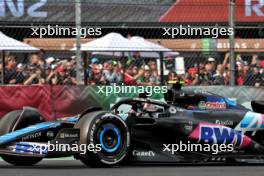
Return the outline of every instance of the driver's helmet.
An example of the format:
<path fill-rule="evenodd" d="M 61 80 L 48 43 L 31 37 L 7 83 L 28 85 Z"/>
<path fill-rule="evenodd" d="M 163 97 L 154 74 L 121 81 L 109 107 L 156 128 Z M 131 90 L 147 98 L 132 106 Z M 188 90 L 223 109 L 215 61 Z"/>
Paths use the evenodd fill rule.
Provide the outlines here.
<path fill-rule="evenodd" d="M 138 109 L 137 104 L 133 104 L 130 110 L 129 109 L 129 113 L 137 113 Z"/>

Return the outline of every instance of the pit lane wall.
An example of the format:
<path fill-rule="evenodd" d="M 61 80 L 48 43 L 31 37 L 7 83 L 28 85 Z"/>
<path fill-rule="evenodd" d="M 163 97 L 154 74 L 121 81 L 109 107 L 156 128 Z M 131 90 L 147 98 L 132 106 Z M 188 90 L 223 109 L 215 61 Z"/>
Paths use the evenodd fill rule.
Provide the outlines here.
<path fill-rule="evenodd" d="M 137 94 L 126 94 L 122 93 L 118 94 L 111 94 L 107 96 L 102 93 L 98 93 L 100 89 L 96 86 L 50 86 L 4 86 L 0 87 L 0 117 L 13 110 L 19 109 L 25 106 L 31 106 L 37 108 L 43 116 L 49 120 L 53 120 L 57 118 L 71 116 L 75 115 L 81 112 L 90 106 L 100 106 L 105 109 L 109 109 L 111 105 L 115 103 L 119 98 L 124 97 L 137 97 Z M 207 87 L 199 86 L 197 87 L 185 87 L 184 89 L 200 91 L 206 91 L 221 95 L 227 97 L 231 98 L 235 98 L 240 103 L 248 103 L 252 100 L 264 100 L 264 88 L 244 87 L 235 87 L 217 86 L 213 86 Z M 158 99 L 163 99 L 163 94 L 153 94 L 151 98 Z"/>

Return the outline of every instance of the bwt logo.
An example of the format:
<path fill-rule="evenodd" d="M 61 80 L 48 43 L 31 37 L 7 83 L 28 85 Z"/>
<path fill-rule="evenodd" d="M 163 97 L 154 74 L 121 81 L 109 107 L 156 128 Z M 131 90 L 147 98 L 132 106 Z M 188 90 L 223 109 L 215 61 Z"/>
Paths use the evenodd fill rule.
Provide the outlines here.
<path fill-rule="evenodd" d="M 251 0 L 245 0 L 245 4 L 246 12 L 245 10 L 246 16 L 252 16 L 254 12 L 257 16 L 264 16 L 264 0 L 257 0 L 255 1 Z"/>
<path fill-rule="evenodd" d="M 221 144 L 219 143 L 228 144 L 233 144 L 239 146 L 242 144 L 243 140 L 241 133 L 234 130 L 233 129 L 221 126 L 220 127 L 202 126 L 200 128 L 200 137 L 199 141 L 207 143 L 212 143 Z"/>
<path fill-rule="evenodd" d="M 32 4 L 29 6 L 25 7 L 25 3 L 24 0 L 18 0 L 14 2 L 14 0 L 0 0 L 0 17 L 5 17 L 7 12 L 7 9 L 9 9 L 10 13 L 15 17 L 20 17 L 24 16 L 25 12 L 31 17 L 39 17 L 43 18 L 48 16 L 48 13 L 45 11 L 40 11 L 40 8 L 44 7 L 45 4 L 46 6 L 47 0 L 39 0 L 33 4 Z"/>

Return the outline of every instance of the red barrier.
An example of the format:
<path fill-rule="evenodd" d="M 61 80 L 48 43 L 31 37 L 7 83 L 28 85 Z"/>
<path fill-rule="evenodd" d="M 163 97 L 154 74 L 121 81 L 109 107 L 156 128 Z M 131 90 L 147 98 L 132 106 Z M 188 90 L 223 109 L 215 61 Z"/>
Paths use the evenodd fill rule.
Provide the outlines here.
<path fill-rule="evenodd" d="M 55 118 L 68 116 L 72 116 L 78 114 L 82 112 L 94 103 L 88 96 L 87 98 L 88 92 L 88 91 L 85 86 L 52 86 L 51 89 L 52 95 L 51 93 L 52 99 L 52 108 L 53 117 Z"/>
<path fill-rule="evenodd" d="M 11 111 L 23 108 L 23 106 L 31 106 L 37 108 L 42 115 L 44 117 L 49 120 L 53 120 L 57 118 L 62 117 L 72 116 L 80 113 L 90 106 L 97 106 L 102 107 L 105 109 L 109 109 L 109 105 L 114 102 L 115 102 L 118 97 L 119 96 L 114 94 L 110 96 L 97 95 L 99 94 L 93 87 L 83 86 L 51 86 L 47 85 L 45 86 L 0 86 L 0 118 L 5 114 Z M 263 100 L 264 94 L 263 88 L 245 87 L 241 86 L 241 87 L 212 86 L 211 86 L 202 87 L 186 87 L 186 89 L 193 90 L 202 90 L 214 93 L 219 94 L 226 97 L 237 98 L 239 103 L 243 103 L 248 102 L 254 100 Z"/>
<path fill-rule="evenodd" d="M 11 111 L 23 108 L 25 106 L 29 106 L 37 108 L 42 115 L 44 117 L 48 120 L 52 120 L 61 117 L 69 116 L 77 114 L 81 112 L 88 106 L 84 104 L 79 100 L 78 91 L 80 92 L 82 88 L 75 86 L 50 86 L 4 86 L 0 87 L 0 117 L 4 116 L 7 113 Z"/>

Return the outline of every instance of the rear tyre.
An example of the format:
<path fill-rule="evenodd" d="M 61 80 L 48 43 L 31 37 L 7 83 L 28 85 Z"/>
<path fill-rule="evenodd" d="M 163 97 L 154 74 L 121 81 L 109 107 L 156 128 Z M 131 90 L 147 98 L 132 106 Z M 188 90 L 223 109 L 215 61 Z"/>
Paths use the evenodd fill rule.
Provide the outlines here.
<path fill-rule="evenodd" d="M 13 131 L 21 129 L 34 124 L 44 122 L 42 121 L 44 120 L 39 117 L 37 117 L 32 120 L 31 121 L 32 116 L 24 116 L 23 118 L 19 119 L 23 110 L 15 110 L 17 111 L 13 111 L 5 115 L 0 121 L 0 136 Z M 22 166 L 29 166 L 34 165 L 41 161 L 42 159 L 43 158 L 31 157 L 26 157 L 7 155 L 1 155 L 2 159 L 7 162 L 13 165 Z"/>
<path fill-rule="evenodd" d="M 80 144 L 82 145 L 84 144 L 88 146 L 93 146 L 95 147 L 94 151 L 86 151 L 86 154 L 80 154 L 79 158 L 85 165 L 95 167 L 109 167 L 121 163 L 125 158 L 129 149 L 130 143 L 130 136 L 128 128 L 124 121 L 119 117 L 113 114 L 100 111 L 96 112 L 89 113 L 82 117 L 75 127 L 80 129 Z"/>

